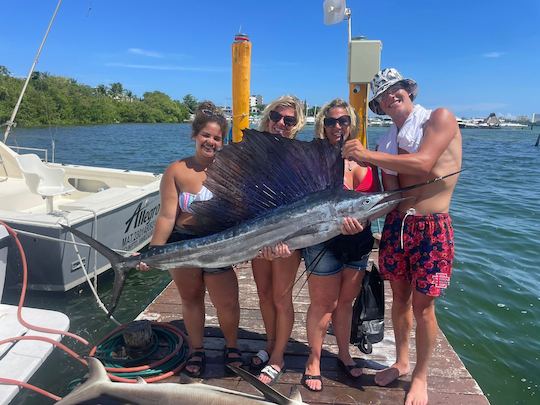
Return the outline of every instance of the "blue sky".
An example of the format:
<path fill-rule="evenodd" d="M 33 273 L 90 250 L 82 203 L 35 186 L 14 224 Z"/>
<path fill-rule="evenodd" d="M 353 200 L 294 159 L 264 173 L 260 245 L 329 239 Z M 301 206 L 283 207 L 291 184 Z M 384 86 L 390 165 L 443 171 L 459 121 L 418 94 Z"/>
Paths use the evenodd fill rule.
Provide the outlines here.
<path fill-rule="evenodd" d="M 266 103 L 281 94 L 294 94 L 312 104 L 321 104 L 335 97 L 348 97 L 347 68 L 347 26 L 345 22 L 330 27 L 323 24 L 322 0 L 259 1 L 85 0 L 64 0 L 36 70 L 69 77 L 92 86 L 119 82 L 139 96 L 147 91 L 160 90 L 179 100 L 189 92 L 199 99 L 210 99 L 219 104 L 231 104 L 231 43 L 239 29 L 248 34 L 252 42 L 252 63 L 251 94 L 262 94 Z M 536 0 L 503 1 L 499 0 L 408 1 L 388 0 L 384 1 L 348 0 L 347 5 L 352 11 L 352 35 L 383 40 L 381 67 L 395 66 L 405 75 L 418 81 L 420 90 L 417 102 L 428 107 L 447 106 L 459 116 L 484 116 L 491 112 L 501 115 L 529 115 L 540 110 L 540 2 Z M 12 0 L 2 2 L 3 19 L 0 25 L 0 65 L 6 65 L 15 77 L 26 75 L 57 0 Z"/>

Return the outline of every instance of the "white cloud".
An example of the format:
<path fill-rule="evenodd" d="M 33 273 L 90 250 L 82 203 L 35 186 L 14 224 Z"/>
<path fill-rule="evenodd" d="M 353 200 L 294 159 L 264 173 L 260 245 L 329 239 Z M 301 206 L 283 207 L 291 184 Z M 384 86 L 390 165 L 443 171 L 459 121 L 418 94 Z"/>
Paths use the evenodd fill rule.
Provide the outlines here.
<path fill-rule="evenodd" d="M 132 69 L 158 70 L 161 71 L 182 71 L 205 72 L 226 72 L 231 70 L 231 68 L 219 67 L 193 66 L 162 65 L 149 65 L 137 64 L 115 63 L 106 63 L 106 66 L 127 68 Z"/>
<path fill-rule="evenodd" d="M 129 48 L 127 53 L 149 57 L 156 58 L 163 58 L 162 54 L 158 52 L 146 50 L 138 48 Z"/>
<path fill-rule="evenodd" d="M 492 52 L 484 53 L 482 56 L 485 58 L 499 58 L 504 55 L 505 55 L 505 52 L 500 52 L 494 51 L 496 52 Z"/>

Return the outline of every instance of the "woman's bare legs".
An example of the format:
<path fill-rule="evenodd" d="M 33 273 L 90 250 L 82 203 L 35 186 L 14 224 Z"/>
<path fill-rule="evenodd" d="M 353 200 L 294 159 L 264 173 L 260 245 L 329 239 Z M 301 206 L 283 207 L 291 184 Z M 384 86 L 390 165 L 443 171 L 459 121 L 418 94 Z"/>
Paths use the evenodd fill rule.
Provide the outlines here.
<path fill-rule="evenodd" d="M 310 299 L 310 303 L 307 314 L 307 337 L 310 353 L 305 368 L 305 374 L 311 376 L 317 376 L 321 374 L 320 369 L 320 364 L 322 347 L 332 313 L 337 306 L 341 281 L 341 273 L 327 276 L 309 275 L 308 282 Z M 306 384 L 314 391 L 321 391 L 322 385 L 320 380 L 313 379 L 306 380 Z"/>
<path fill-rule="evenodd" d="M 171 276 L 179 292 L 181 299 L 184 324 L 187 332 L 189 340 L 193 349 L 203 348 L 205 309 L 204 302 L 205 286 L 201 268 L 183 268 L 181 269 L 174 269 L 170 271 Z M 198 373 L 199 367 L 195 366 L 186 366 L 187 371 L 194 373 Z M 200 357 L 194 357 L 193 360 L 201 360 Z"/>
<path fill-rule="evenodd" d="M 265 300 L 263 310 L 263 303 L 261 303 L 261 312 L 265 318 L 263 311 L 267 311 L 273 313 L 273 323 L 270 327 L 274 334 L 269 334 L 269 329 L 267 329 L 267 338 L 274 337 L 273 347 L 271 348 L 270 357 L 268 364 L 280 372 L 284 365 L 284 355 L 287 344 L 291 334 L 294 321 L 294 312 L 292 300 L 292 285 L 296 276 L 301 257 L 299 251 L 295 251 L 290 257 L 276 259 L 270 262 L 270 270 L 266 269 L 265 273 L 260 272 L 256 276 L 257 269 L 253 270 L 259 293 L 259 297 L 263 296 Z M 260 374 L 259 379 L 266 383 L 270 383 L 270 378 L 264 374 Z M 260 291 L 258 286 L 264 287 L 265 291 Z M 263 274 L 267 277 L 257 277 Z M 267 327 L 267 323 L 265 319 L 265 328 Z M 262 278 L 263 283 L 260 282 Z"/>
<path fill-rule="evenodd" d="M 273 351 L 276 333 L 275 329 L 276 319 L 276 313 L 273 301 L 272 276 L 272 261 L 264 259 L 252 259 L 252 269 L 259 299 L 259 305 L 266 333 L 266 346 L 265 350 L 270 354 Z M 260 359 L 255 356 L 252 360 L 256 366 L 260 364 Z"/>
<path fill-rule="evenodd" d="M 240 317 L 240 308 L 238 300 L 238 282 L 234 269 L 216 274 L 212 273 L 204 273 L 204 280 L 211 300 L 216 310 L 220 327 L 224 336 L 225 344 L 226 348 L 237 348 L 237 343 L 238 329 Z M 229 357 L 240 358 L 240 354 L 230 352 Z M 243 362 L 239 361 L 230 364 L 237 366 L 241 366 Z"/>

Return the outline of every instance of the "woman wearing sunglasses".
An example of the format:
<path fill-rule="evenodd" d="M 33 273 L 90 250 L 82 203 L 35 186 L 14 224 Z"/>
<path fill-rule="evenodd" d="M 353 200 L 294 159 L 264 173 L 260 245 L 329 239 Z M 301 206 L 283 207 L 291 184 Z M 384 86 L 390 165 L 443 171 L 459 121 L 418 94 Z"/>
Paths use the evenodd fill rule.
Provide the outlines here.
<path fill-rule="evenodd" d="M 260 351 L 251 359 L 250 368 L 254 371 L 260 372 L 258 378 L 266 384 L 271 384 L 276 382 L 284 371 L 284 353 L 293 328 L 294 314 L 291 285 L 294 281 L 300 262 L 301 256 L 299 251 L 289 252 L 285 245 L 279 246 L 275 249 L 265 248 L 263 258 L 252 259 L 252 269 L 258 292 L 260 308 L 267 336 L 266 348 Z M 263 112 L 259 128 L 262 131 L 288 138 L 295 138 L 306 122 L 302 104 L 297 98 L 286 95 L 275 100 L 268 105 Z M 271 253 L 276 253 L 275 257 Z"/>
<path fill-rule="evenodd" d="M 303 253 L 306 267 L 310 273 L 308 280 L 310 304 L 307 314 L 307 336 L 310 353 L 301 383 L 309 390 L 317 392 L 323 389 L 320 368 L 322 345 L 331 319 L 338 347 L 338 365 L 350 378 L 359 378 L 362 374 L 362 369 L 352 358 L 349 351 L 349 342 L 351 327 L 353 301 L 359 293 L 373 243 L 370 224 L 362 224 L 354 218 L 345 218 L 342 227 L 342 234 L 326 242 L 303 249 Z M 353 108 L 345 100 L 335 99 L 323 107 L 317 116 L 315 126 L 315 136 L 322 139 L 327 138 L 332 145 L 344 142 L 357 133 L 359 119 Z M 375 191 L 379 188 L 376 170 L 346 160 L 343 180 L 345 189 L 361 192 Z"/>
<path fill-rule="evenodd" d="M 194 201 L 202 201 L 212 199 L 212 193 L 202 184 L 206 178 L 206 169 L 214 160 L 216 151 L 222 148 L 224 135 L 227 134 L 227 121 L 223 114 L 213 103 L 207 101 L 200 104 L 192 124 L 192 138 L 195 142 L 195 155 L 170 163 L 163 176 L 160 187 L 161 206 L 154 230 L 150 245 L 162 245 L 196 237 L 185 228 L 193 222 L 193 212 L 190 206 Z M 242 365 L 241 353 L 237 348 L 237 337 L 240 314 L 238 298 L 238 284 L 236 275 L 231 266 L 224 268 L 183 268 L 179 270 L 174 269 L 170 272 L 181 297 L 183 318 L 192 349 L 184 369 L 185 373 L 192 377 L 202 377 L 205 371 L 206 359 L 203 344 L 205 312 L 204 296 L 206 288 L 216 310 L 219 323 L 225 339 L 224 356 L 224 364 Z M 144 271 L 150 268 L 144 263 L 140 263 L 139 270 Z"/>

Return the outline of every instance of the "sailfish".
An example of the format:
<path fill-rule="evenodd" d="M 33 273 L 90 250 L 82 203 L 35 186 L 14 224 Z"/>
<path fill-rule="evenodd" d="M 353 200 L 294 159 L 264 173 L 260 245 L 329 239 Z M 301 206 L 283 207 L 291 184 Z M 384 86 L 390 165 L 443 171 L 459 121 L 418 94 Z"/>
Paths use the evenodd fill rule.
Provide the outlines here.
<path fill-rule="evenodd" d="M 362 222 L 380 217 L 397 207 L 402 200 L 401 192 L 439 181 L 455 173 L 420 184 L 389 192 L 361 193 L 343 189 L 343 176 L 344 162 L 341 156 L 340 145 L 332 145 L 325 139 L 315 139 L 309 142 L 285 138 L 280 136 L 249 129 L 244 131 L 244 138 L 242 142 L 226 145 L 216 155 L 215 161 L 209 166 L 204 184 L 213 194 L 212 200 L 192 203 L 195 223 L 189 230 L 199 236 L 192 239 L 150 248 L 140 255 L 124 257 L 91 237 L 73 228 L 61 225 L 91 246 L 110 261 L 115 274 L 112 301 L 109 314 L 113 312 L 118 303 L 127 272 L 142 261 L 152 268 L 164 270 L 186 267 L 225 267 L 254 258 L 263 247 L 285 242 L 291 250 L 299 249 L 326 241 L 340 234 L 341 225 L 345 217 L 353 217 Z"/>

